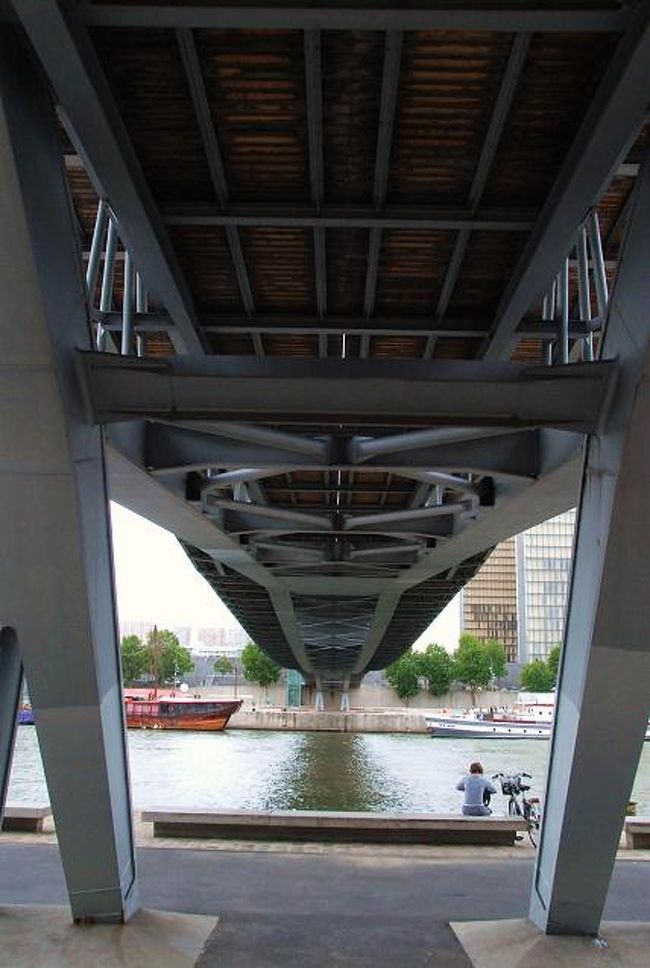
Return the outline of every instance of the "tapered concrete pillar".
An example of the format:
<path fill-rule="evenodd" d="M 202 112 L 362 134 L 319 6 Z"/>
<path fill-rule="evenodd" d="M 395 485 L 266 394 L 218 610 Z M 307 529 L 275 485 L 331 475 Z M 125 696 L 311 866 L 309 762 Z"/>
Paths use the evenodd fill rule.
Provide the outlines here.
<path fill-rule="evenodd" d="M 316 676 L 315 711 L 323 711 L 325 707 L 324 699 L 324 695 L 322 686 L 322 682 L 320 678 Z"/>
<path fill-rule="evenodd" d="M 619 359 L 620 373 L 609 411 L 597 436 L 587 442 L 557 708 L 544 809 L 544 821 L 533 885 L 530 917 L 546 933 L 597 934 L 650 710 L 650 630 L 648 495 L 650 491 L 650 272 L 650 173 L 647 165 L 637 187 L 628 234 L 608 316 L 603 357 Z"/>
<path fill-rule="evenodd" d="M 349 690 L 350 686 L 349 683 L 349 679 L 344 679 L 342 686 L 341 696 L 340 701 L 340 707 L 341 711 L 345 713 L 349 712 L 350 706 Z"/>
<path fill-rule="evenodd" d="M 75 348 L 92 348 L 79 253 L 75 238 L 62 164 L 60 136 L 47 88 L 36 75 L 18 37 L 7 27 L 0 32 L 0 397 L 3 406 L 0 427 L 0 623 L 15 630 L 29 685 L 73 916 L 82 919 L 124 920 L 136 905 L 135 868 L 118 648 L 104 454 L 101 431 L 87 425 L 75 377 Z"/>
<path fill-rule="evenodd" d="M 22 665 L 16 636 L 12 628 L 0 628 L 0 828 L 2 823 L 11 768 L 17 721 L 18 707 L 22 685 Z"/>

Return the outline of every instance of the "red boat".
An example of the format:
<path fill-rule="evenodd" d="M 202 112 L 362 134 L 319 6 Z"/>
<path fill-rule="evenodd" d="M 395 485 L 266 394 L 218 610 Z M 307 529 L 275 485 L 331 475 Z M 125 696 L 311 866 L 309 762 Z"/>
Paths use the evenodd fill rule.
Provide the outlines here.
<path fill-rule="evenodd" d="M 127 727 L 147 729 L 180 729 L 200 731 L 219 731 L 225 728 L 231 716 L 240 709 L 243 700 L 205 700 L 173 693 L 167 694 L 159 694 L 137 690 L 130 690 L 124 697 Z"/>

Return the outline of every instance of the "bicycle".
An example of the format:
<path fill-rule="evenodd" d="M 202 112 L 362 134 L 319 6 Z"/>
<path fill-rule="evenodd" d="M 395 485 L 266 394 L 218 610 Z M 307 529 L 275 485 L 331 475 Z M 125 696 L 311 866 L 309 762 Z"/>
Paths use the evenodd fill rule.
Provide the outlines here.
<path fill-rule="evenodd" d="M 536 797 L 527 798 L 524 793 L 530 789 L 530 785 L 524 781 L 532 779 L 531 775 L 523 771 L 512 775 L 500 773 L 493 775 L 492 780 L 499 780 L 503 795 L 508 796 L 507 812 L 509 817 L 522 817 L 526 823 L 528 835 L 532 845 L 536 848 L 537 844 L 534 834 L 539 828 L 541 821 L 540 799 Z"/>

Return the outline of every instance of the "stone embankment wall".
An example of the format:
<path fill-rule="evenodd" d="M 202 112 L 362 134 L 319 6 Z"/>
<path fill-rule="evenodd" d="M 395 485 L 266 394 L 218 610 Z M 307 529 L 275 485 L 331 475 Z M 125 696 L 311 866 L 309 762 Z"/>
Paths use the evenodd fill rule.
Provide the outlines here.
<path fill-rule="evenodd" d="M 353 711 L 380 711 L 410 713 L 414 711 L 429 711 L 447 709 L 463 710 L 471 707 L 470 693 L 461 689 L 436 698 L 424 690 L 407 703 L 401 701 L 395 692 L 388 687 L 366 687 L 362 684 L 360 688 L 350 690 L 350 705 Z M 273 686 L 265 690 L 245 681 L 238 688 L 238 697 L 244 699 L 244 708 L 284 707 L 286 703 L 286 694 L 284 686 Z M 512 706 L 516 701 L 518 693 L 505 691 L 488 691 L 477 694 L 477 705 L 484 709 L 493 706 Z M 233 687 L 213 686 L 194 689 L 190 692 L 205 698 L 233 698 L 234 692 Z M 326 711 L 339 712 L 340 692 L 325 692 Z M 315 694 L 313 690 L 304 688 L 302 709 L 309 709 L 314 707 Z"/>
<path fill-rule="evenodd" d="M 228 728 L 293 731 L 365 732 L 374 733 L 389 732 L 412 733 L 426 733 L 424 714 L 420 712 L 412 713 L 381 711 L 352 711 L 348 713 L 326 711 L 318 712 L 306 709 L 261 708 L 254 711 L 243 709 L 231 718 Z"/>
<path fill-rule="evenodd" d="M 327 707 L 323 712 L 315 712 L 310 691 L 304 690 L 304 698 L 311 701 L 299 708 L 287 707 L 284 687 L 270 687 L 268 691 L 247 683 L 237 693 L 244 701 L 242 709 L 230 719 L 229 727 L 245 729 L 313 731 L 426 733 L 425 714 L 468 709 L 470 705 L 470 695 L 465 691 L 454 692 L 441 697 L 434 697 L 427 693 L 422 693 L 408 704 L 402 703 L 391 689 L 381 687 L 359 688 L 350 692 L 351 708 L 347 714 L 341 713 L 338 708 L 340 693 L 326 694 Z M 482 692 L 476 701 L 482 708 L 512 706 L 516 698 L 515 692 Z M 233 698 L 233 691 L 227 687 L 215 686 L 194 690 L 191 694 L 205 698 Z"/>

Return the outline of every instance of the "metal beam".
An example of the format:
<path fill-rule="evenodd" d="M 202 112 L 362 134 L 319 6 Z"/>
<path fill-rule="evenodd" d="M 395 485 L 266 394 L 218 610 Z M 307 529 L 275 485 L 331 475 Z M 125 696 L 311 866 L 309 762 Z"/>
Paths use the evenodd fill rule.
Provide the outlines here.
<path fill-rule="evenodd" d="M 466 479 L 458 476 L 431 471 L 432 472 L 416 472 L 406 475 L 425 484 L 429 484 L 432 487 L 439 487 L 445 489 L 459 490 L 470 495 L 480 496 L 481 492 L 481 486 Z"/>
<path fill-rule="evenodd" d="M 229 196 L 221 152 L 205 87 L 204 80 L 192 30 L 188 29 L 177 29 L 176 38 L 201 136 L 202 142 L 216 197 L 222 210 L 226 210 L 229 203 Z M 225 230 L 242 303 L 247 316 L 254 315 L 254 303 L 247 269 L 243 254 L 239 233 L 236 226 L 228 225 Z"/>
<path fill-rule="evenodd" d="M 382 527 L 386 525 L 399 525 L 410 521 L 421 520 L 436 517 L 453 517 L 468 509 L 466 505 L 461 503 L 451 503 L 421 508 L 360 515 L 356 517 L 348 517 L 345 521 L 345 530 L 364 529 Z"/>
<path fill-rule="evenodd" d="M 569 252 L 577 229 L 589 208 L 596 202 L 626 154 L 647 114 L 648 73 L 647 66 L 650 59 L 650 4 L 644 0 L 635 7 L 633 18 L 615 53 L 568 154 L 500 303 L 490 337 L 484 348 L 484 359 L 495 360 L 509 357 L 516 342 L 516 330 L 521 320 L 558 271 L 558 264 Z"/>
<path fill-rule="evenodd" d="M 10 776 L 18 715 L 18 710 L 23 680 L 23 669 L 15 630 L 9 627 L 2 627 L 0 631 L 0 828 L 1 830 Z"/>
<path fill-rule="evenodd" d="M 258 426 L 251 424 L 240 424 L 225 422 L 207 423 L 203 421 L 197 421 L 190 424 L 185 424 L 181 422 L 174 422 L 175 426 L 183 427 L 187 430 L 210 434 L 231 439 L 287 451 L 297 455 L 303 455 L 316 460 L 326 460 L 328 453 L 328 442 L 320 439 L 282 432 L 271 428 Z"/>
<path fill-rule="evenodd" d="M 216 468 L 238 469 L 250 465 L 251 457 L 258 461 L 258 470 L 267 469 L 270 477 L 298 470 L 313 470 L 325 472 L 332 470 L 351 471 L 356 466 L 341 459 L 318 460 L 256 444 L 248 444 L 204 434 L 186 431 L 173 426 L 152 424 L 147 426 L 143 462 L 152 476 L 173 479 L 189 471 Z M 367 466 L 375 470 L 411 477 L 413 472 L 438 470 L 492 476 L 500 479 L 529 482 L 544 470 L 542 462 L 544 455 L 539 446 L 539 432 L 531 430 L 514 433 L 505 432 L 499 436 L 431 446 L 386 457 L 379 456 L 368 461 Z M 123 424 L 108 427 L 108 438 L 116 447 L 123 445 Z M 579 435 L 557 434 L 563 439 L 580 440 Z"/>
<path fill-rule="evenodd" d="M 374 438 L 357 437 L 352 440 L 351 451 L 354 461 L 360 463 L 382 455 L 400 453 L 443 444 L 453 444 L 461 441 L 477 439 L 501 435 L 502 429 L 484 427 L 448 428 L 443 427 L 405 433 L 388 435 Z M 439 482 L 431 481 L 432 485 Z"/>
<path fill-rule="evenodd" d="M 650 453 L 647 446 L 650 421 L 650 326 L 647 307 L 650 296 L 650 280 L 647 269 L 650 246 L 650 164 L 639 183 L 605 331 L 603 351 L 616 356 L 621 366 L 615 395 L 596 436 L 587 442 L 557 702 L 544 805 L 544 819 L 532 891 L 530 917 L 545 933 L 597 935 L 616 856 L 627 805 L 637 769 L 649 716 L 650 651 L 646 637 L 650 611 L 646 585 L 650 552 L 647 536 L 647 495 L 650 484 Z M 599 780 L 606 776 L 606 796 Z M 622 705 L 615 697 L 626 696 Z"/>
<path fill-rule="evenodd" d="M 197 333 L 194 308 L 154 202 L 89 36 L 73 10 L 59 0 L 15 0 L 13 6 L 47 74 L 66 117 L 80 155 L 100 197 L 108 198 L 119 221 L 121 236 L 149 290 L 163 303 L 175 323 L 174 340 L 177 349 L 200 355 L 203 349 L 202 337 Z"/>
<path fill-rule="evenodd" d="M 244 0 L 232 0 L 226 5 L 210 6 L 181 3 L 143 4 L 99 2 L 82 2 L 83 18 L 91 26 L 146 27 L 175 27 L 257 29 L 415 30 L 494 31 L 512 33 L 519 31 L 535 32 L 596 31 L 622 31 L 630 20 L 628 10 L 615 7 L 609 2 L 594 2 L 587 6 L 581 3 L 532 9 L 529 4 L 507 4 L 504 8 L 453 4 L 442 7 L 431 0 L 415 0 L 406 6 L 398 3 L 386 4 L 360 2 L 342 5 L 322 0 L 302 6 L 292 3 L 253 6 Z"/>
<path fill-rule="evenodd" d="M 376 209 L 381 210 L 385 204 L 392 147 L 403 38 L 402 31 L 387 31 L 385 39 L 384 55 L 378 126 L 373 192 L 373 202 Z M 376 286 L 381 246 L 381 228 L 375 227 L 370 230 L 364 299 L 364 314 L 370 317 L 374 312 Z"/>
<path fill-rule="evenodd" d="M 478 161 L 474 174 L 468 198 L 469 209 L 473 212 L 478 208 L 497 150 L 523 68 L 530 43 L 529 34 L 517 34 L 514 39 Z M 436 318 L 441 319 L 446 312 L 456 285 L 470 236 L 469 230 L 464 229 L 459 231 L 441 290 L 436 308 Z"/>
<path fill-rule="evenodd" d="M 517 428 L 543 426 L 588 433 L 595 428 L 616 365 L 610 362 L 571 365 L 563 367 L 533 367 L 513 363 L 488 366 L 469 362 L 445 362 L 361 360 L 325 360 L 297 361 L 235 357 L 186 361 L 181 357 L 158 362 L 82 352 L 78 358 L 94 420 L 102 423 L 146 418 L 177 422 L 189 421 L 230 422 L 366 423 L 415 426 L 450 425 L 475 427 L 478 413 L 484 426 Z"/>
<path fill-rule="evenodd" d="M 308 205 L 292 204 L 289 212 L 285 204 L 270 203 L 257 205 L 232 203 L 225 212 L 209 203 L 185 205 L 169 204 L 163 207 L 165 223 L 169 225 L 193 227 L 254 227 L 258 226 L 284 228 L 325 229 L 330 228 L 361 229 L 476 230 L 514 232 L 529 232 L 534 226 L 537 212 L 533 210 L 487 209 L 471 212 L 466 207 L 390 205 L 379 208 L 373 205 L 324 205 L 320 203 Z"/>
<path fill-rule="evenodd" d="M 0 556 L 0 612 L 3 624 L 15 631 L 35 711 L 39 743 L 74 920 L 125 921 L 137 907 L 137 887 L 113 577 L 103 434 L 84 423 L 73 366 L 75 346 L 91 346 L 86 297 L 60 150 L 60 133 L 49 90 L 25 53 L 15 29 L 0 29 L 0 251 L 0 342 L 5 349 L 0 379 L 3 419 L 0 443 L 0 529 L 7 552 Z"/>
<path fill-rule="evenodd" d="M 320 213 L 324 199 L 323 113 L 322 94 L 321 45 L 321 30 L 309 29 L 304 34 L 305 84 L 307 116 L 309 169 L 310 175 L 311 199 L 317 213 Z M 325 229 L 321 226 L 315 226 L 313 232 L 315 286 L 317 311 L 320 318 L 324 317 L 327 311 L 327 270 Z"/>
<path fill-rule="evenodd" d="M 319 337 L 320 357 L 326 358 L 326 340 L 328 335 L 359 336 L 367 341 L 371 335 L 390 336 L 410 336 L 434 339 L 455 338 L 484 339 L 489 328 L 489 320 L 453 320 L 449 325 L 431 328 L 431 319 L 420 316 L 392 317 L 331 316 L 324 318 L 298 315 L 256 316 L 202 314 L 199 319 L 201 332 L 210 334 L 285 335 L 297 335 L 312 334 Z M 172 332 L 175 326 L 168 314 L 157 312 L 134 313 L 134 332 Z M 516 331 L 519 339 L 539 339 L 545 343 L 557 340 L 557 330 L 548 324 L 525 320 Z M 569 335 L 571 339 L 585 339 L 595 329 L 600 327 L 599 317 L 589 321 L 569 320 Z M 122 313 L 95 310 L 92 317 L 108 332 L 121 331 Z M 367 350 L 359 353 L 364 359 L 369 354 Z"/>
<path fill-rule="evenodd" d="M 330 519 L 321 515 L 305 513 L 266 505 L 260 505 L 210 496 L 206 500 L 206 509 L 215 508 L 236 512 L 247 516 L 250 515 L 301 524 L 317 530 L 332 530 L 332 523 Z"/>
<path fill-rule="evenodd" d="M 488 128 L 474 174 L 468 200 L 469 207 L 473 212 L 477 209 L 483 195 L 484 189 L 493 166 L 494 160 L 521 75 L 530 44 L 530 36 L 525 33 L 518 33 L 514 38 L 509 56 L 494 105 Z"/>

